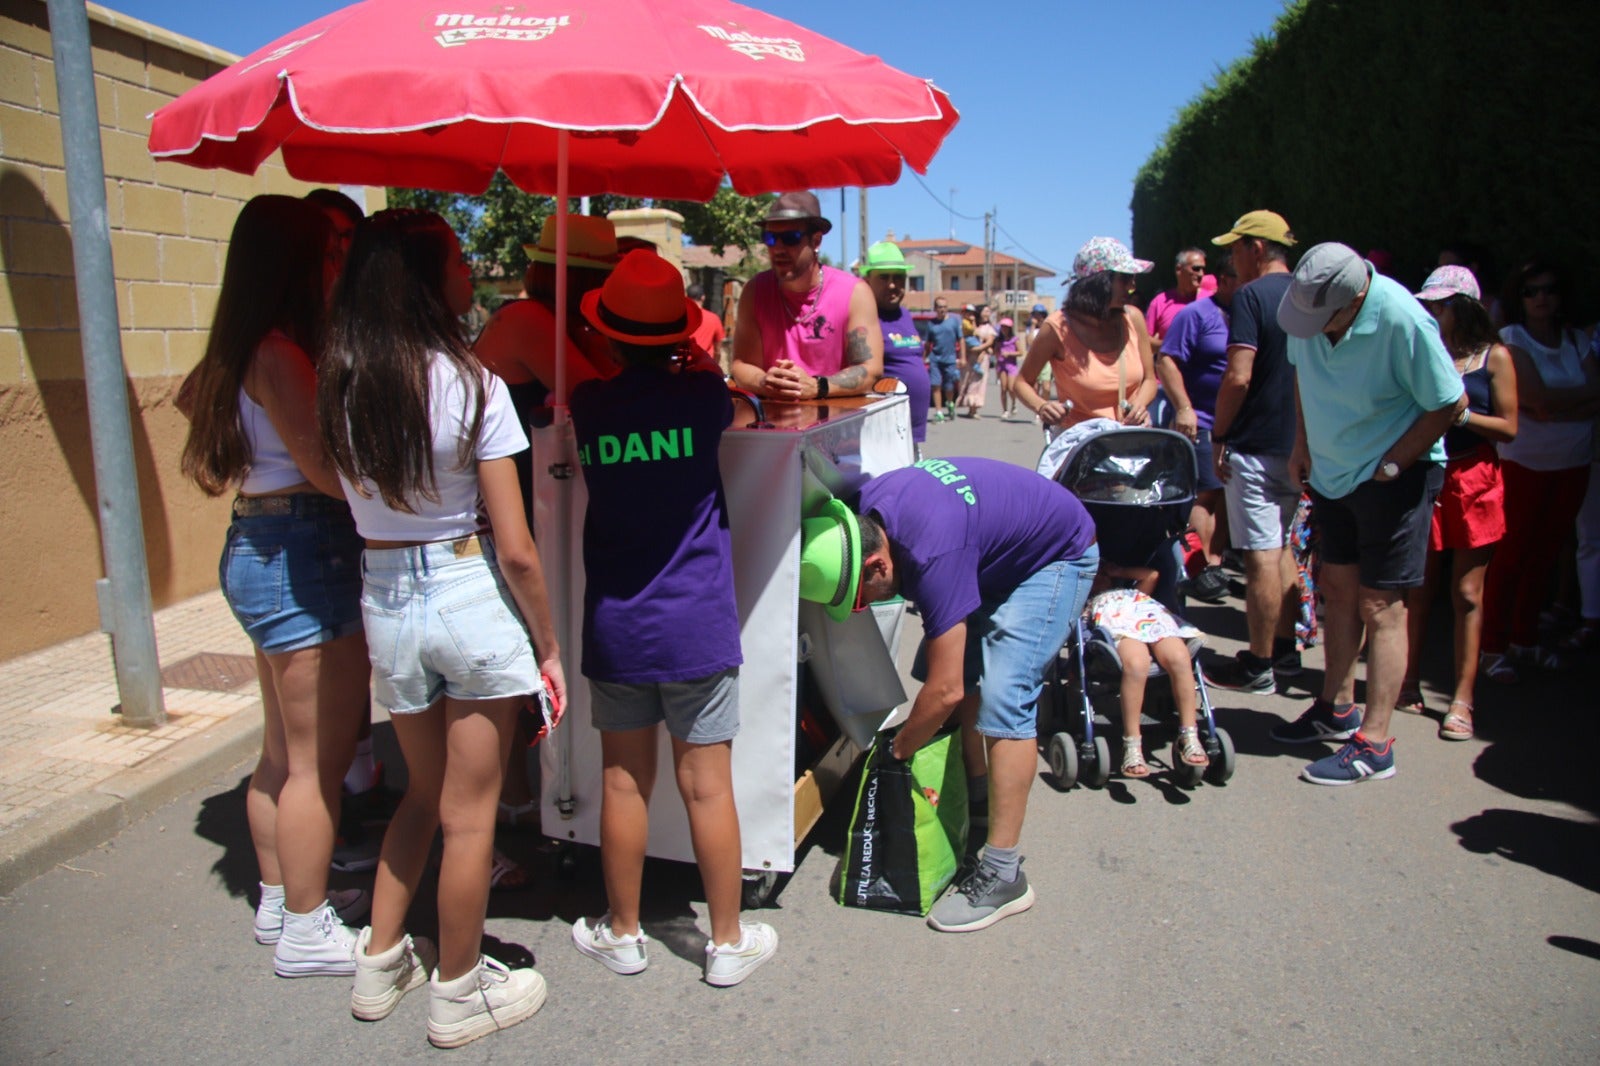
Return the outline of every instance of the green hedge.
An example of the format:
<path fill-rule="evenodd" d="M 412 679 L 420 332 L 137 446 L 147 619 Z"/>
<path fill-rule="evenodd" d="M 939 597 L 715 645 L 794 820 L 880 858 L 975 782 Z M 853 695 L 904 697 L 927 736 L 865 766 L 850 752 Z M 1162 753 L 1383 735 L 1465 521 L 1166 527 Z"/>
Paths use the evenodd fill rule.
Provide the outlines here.
<path fill-rule="evenodd" d="M 1600 213 L 1596 206 L 1600 164 L 1600 4 L 1590 0 L 1300 0 L 1289 5 L 1270 33 L 1186 106 L 1134 180 L 1132 231 L 1137 254 L 1158 261 L 1151 282 L 1170 285 L 1170 257 L 1187 243 L 1205 246 L 1246 210 L 1265 207 L 1285 215 L 1304 248 L 1327 239 L 1392 252 L 1395 276 L 1408 283 L 1420 283 L 1447 242 L 1469 240 L 1487 248 L 1498 276 L 1485 280 L 1497 289 L 1507 271 L 1537 251 L 1554 256 L 1570 273 L 1578 299 L 1573 312 L 1586 323 L 1600 311 Z"/>

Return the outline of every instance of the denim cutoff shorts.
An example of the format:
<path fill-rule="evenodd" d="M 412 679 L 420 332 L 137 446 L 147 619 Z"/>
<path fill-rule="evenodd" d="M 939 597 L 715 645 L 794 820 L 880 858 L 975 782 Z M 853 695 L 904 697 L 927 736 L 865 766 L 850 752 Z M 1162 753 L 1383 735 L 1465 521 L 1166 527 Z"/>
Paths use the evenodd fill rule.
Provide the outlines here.
<path fill-rule="evenodd" d="M 360 560 L 364 544 L 344 501 L 309 493 L 284 497 L 292 502 L 290 514 L 235 517 L 228 530 L 219 566 L 219 583 L 229 607 L 253 643 L 265 653 L 280 654 L 325 644 L 362 629 Z"/>
<path fill-rule="evenodd" d="M 1047 667 L 1059 654 L 1074 621 L 1083 610 L 1099 567 L 1100 553 L 1097 545 L 1091 545 L 1079 558 L 1049 563 L 1017 586 L 1003 601 L 985 601 L 967 620 L 964 677 L 966 691 L 980 693 L 976 729 L 979 734 L 998 739 L 1034 739 L 1037 735 L 1037 708 Z M 926 680 L 925 644 L 918 651 L 912 675 L 919 680 Z"/>
<path fill-rule="evenodd" d="M 363 563 L 364 587 L 360 601 L 370 655 L 375 699 L 394 715 L 425 711 L 443 696 L 464 702 L 538 693 L 542 686 L 537 660 L 526 625 L 499 570 L 491 538 L 481 533 L 475 537 L 403 548 L 366 550 Z"/>

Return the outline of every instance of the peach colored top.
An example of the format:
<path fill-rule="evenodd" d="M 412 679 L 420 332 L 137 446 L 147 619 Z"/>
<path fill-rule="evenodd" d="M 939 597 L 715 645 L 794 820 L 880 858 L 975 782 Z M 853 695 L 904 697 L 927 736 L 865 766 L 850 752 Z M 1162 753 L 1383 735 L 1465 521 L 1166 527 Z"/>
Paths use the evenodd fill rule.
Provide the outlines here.
<path fill-rule="evenodd" d="M 1122 419 L 1118 409 L 1119 379 L 1118 362 L 1091 351 L 1072 331 L 1066 321 L 1064 311 L 1058 309 L 1046 317 L 1043 329 L 1054 332 L 1058 351 L 1050 360 L 1057 399 L 1064 403 L 1071 400 L 1073 407 L 1059 426 L 1063 428 L 1094 418 Z M 1136 334 L 1124 321 L 1125 342 L 1118 357 L 1125 367 L 1122 391 L 1125 397 L 1132 397 L 1143 382 L 1144 371 Z"/>

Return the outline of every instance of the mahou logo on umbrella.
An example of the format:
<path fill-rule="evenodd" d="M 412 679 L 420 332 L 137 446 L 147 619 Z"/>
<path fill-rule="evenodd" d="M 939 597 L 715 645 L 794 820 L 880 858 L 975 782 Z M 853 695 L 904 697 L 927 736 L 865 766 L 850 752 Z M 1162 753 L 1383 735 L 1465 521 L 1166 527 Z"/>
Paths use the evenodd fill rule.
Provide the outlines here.
<path fill-rule="evenodd" d="M 571 15 L 536 16 L 520 14 L 521 7 L 499 8 L 497 14 L 438 13 L 433 26 L 441 30 L 434 38 L 443 47 L 453 47 L 481 40 L 538 41 L 550 37 L 557 29 L 572 26 Z"/>
<path fill-rule="evenodd" d="M 767 56 L 774 56 L 793 62 L 804 62 L 806 58 L 803 47 L 799 41 L 792 38 L 763 37 L 738 29 L 731 30 L 715 25 L 699 25 L 700 29 L 714 38 L 726 42 L 729 49 L 758 61 Z"/>

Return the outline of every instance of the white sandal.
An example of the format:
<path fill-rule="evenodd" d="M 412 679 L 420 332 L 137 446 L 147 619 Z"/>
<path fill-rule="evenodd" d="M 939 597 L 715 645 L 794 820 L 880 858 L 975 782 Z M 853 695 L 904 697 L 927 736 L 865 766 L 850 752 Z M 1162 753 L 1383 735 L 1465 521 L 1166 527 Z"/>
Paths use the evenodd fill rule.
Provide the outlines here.
<path fill-rule="evenodd" d="M 1137 736 L 1123 737 L 1123 752 L 1120 770 L 1122 776 L 1132 778 L 1143 778 L 1149 776 L 1150 770 L 1142 750 L 1142 738 Z"/>
<path fill-rule="evenodd" d="M 1183 763 L 1190 766 L 1205 767 L 1209 766 L 1209 758 L 1198 738 L 1197 727 L 1179 728 L 1176 749 L 1176 754 Z"/>

